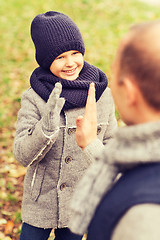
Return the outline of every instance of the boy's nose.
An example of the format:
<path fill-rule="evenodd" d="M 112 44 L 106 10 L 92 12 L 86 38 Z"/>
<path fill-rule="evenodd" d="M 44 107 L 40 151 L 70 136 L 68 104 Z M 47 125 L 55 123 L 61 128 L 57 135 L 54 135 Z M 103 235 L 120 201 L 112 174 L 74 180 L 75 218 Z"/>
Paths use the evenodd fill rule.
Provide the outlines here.
<path fill-rule="evenodd" d="M 74 64 L 72 57 L 68 57 L 66 60 L 66 66 L 73 66 Z"/>

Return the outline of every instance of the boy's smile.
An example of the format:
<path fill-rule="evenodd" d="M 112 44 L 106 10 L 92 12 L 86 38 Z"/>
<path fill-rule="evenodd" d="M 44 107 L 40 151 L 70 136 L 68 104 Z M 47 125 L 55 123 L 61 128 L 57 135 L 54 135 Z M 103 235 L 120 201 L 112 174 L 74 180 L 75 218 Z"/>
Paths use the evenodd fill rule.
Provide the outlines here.
<path fill-rule="evenodd" d="M 77 69 L 77 68 L 78 67 L 74 68 L 71 70 L 63 70 L 61 71 L 68 75 L 70 76 L 75 74 Z"/>
<path fill-rule="evenodd" d="M 76 79 L 79 75 L 79 74 L 83 67 L 84 63 L 83 56 L 80 52 L 75 50 L 71 50 L 63 53 L 56 58 L 52 63 L 50 67 L 50 71 L 56 76 L 60 78 L 72 81 Z"/>

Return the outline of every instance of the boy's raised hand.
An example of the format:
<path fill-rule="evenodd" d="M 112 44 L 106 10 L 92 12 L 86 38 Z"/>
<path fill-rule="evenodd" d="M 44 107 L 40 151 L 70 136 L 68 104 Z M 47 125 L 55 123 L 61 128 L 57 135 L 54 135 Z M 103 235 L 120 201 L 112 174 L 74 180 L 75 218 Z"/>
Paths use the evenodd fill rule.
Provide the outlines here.
<path fill-rule="evenodd" d="M 97 112 L 96 105 L 95 92 L 95 88 L 94 83 L 91 83 L 89 88 L 87 101 L 86 105 L 85 112 L 84 116 L 81 116 L 77 117 L 76 122 L 77 127 L 76 132 L 76 141 L 79 146 L 83 149 L 90 143 L 95 139 L 97 138 Z"/>
<path fill-rule="evenodd" d="M 55 85 L 54 89 L 52 91 L 46 104 L 46 113 L 43 117 L 43 123 L 42 127 L 45 134 L 50 136 L 51 135 L 55 132 L 54 131 L 58 130 L 59 128 L 60 113 L 64 105 L 65 101 L 65 99 L 60 97 L 61 91 L 62 91 L 62 87 L 61 83 L 57 82 Z"/>

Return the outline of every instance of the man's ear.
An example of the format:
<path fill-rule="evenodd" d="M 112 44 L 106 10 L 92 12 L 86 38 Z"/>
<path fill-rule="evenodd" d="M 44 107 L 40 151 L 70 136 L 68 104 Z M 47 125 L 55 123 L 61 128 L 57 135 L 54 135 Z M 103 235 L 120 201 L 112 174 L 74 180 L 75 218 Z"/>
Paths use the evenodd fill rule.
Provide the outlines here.
<path fill-rule="evenodd" d="M 127 78 L 124 79 L 123 82 L 126 93 L 126 95 L 128 106 L 132 106 L 136 104 L 139 97 L 139 89 L 137 85 L 134 80 L 131 79 L 127 77 Z"/>

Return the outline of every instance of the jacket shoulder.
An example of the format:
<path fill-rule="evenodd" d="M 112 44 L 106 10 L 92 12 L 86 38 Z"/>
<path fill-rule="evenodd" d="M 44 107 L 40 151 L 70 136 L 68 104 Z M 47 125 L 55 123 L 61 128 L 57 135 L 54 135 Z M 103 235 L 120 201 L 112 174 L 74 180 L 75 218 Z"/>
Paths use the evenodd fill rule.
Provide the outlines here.
<path fill-rule="evenodd" d="M 105 101 L 106 102 L 107 100 L 107 103 L 113 103 L 113 99 L 112 95 L 111 90 L 108 86 L 104 91 L 99 100 L 97 101 L 100 102 L 104 102 Z"/>
<path fill-rule="evenodd" d="M 97 108 L 98 112 L 96 112 L 101 114 L 102 113 L 104 114 L 105 112 L 105 116 L 107 113 L 107 115 L 110 114 L 110 113 L 115 111 L 114 101 L 112 96 L 110 88 L 107 87 L 103 93 L 100 98 L 97 102 Z"/>
<path fill-rule="evenodd" d="M 40 105 L 45 103 L 45 102 L 34 90 L 30 87 L 22 93 L 21 100 L 22 105 L 24 103 L 22 102 L 28 101 L 26 102 L 31 102 L 31 103 Z"/>
<path fill-rule="evenodd" d="M 154 239 L 159 239 L 160 233 L 159 223 L 160 221 L 160 205 L 156 204 L 141 204 L 133 207 L 127 211 L 127 212 L 122 218 L 117 225 L 114 231 L 112 236 L 112 240 L 116 240 L 123 239 L 123 240 L 134 239 L 138 240 L 143 239 L 148 240 L 153 239 L 153 236 L 155 237 Z M 154 225 L 153 223 L 154 220 Z"/>
<path fill-rule="evenodd" d="M 22 93 L 22 98 L 42 98 L 30 87 Z"/>

